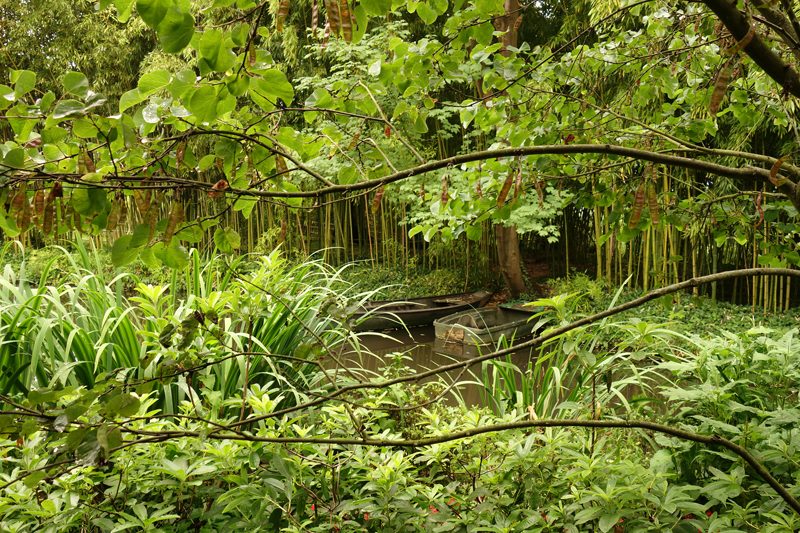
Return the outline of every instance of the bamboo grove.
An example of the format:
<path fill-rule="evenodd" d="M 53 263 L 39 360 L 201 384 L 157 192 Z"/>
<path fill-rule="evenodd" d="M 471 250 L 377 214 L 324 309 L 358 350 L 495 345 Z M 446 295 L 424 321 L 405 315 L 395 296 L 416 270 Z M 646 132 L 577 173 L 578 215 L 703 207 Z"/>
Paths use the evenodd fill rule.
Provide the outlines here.
<path fill-rule="evenodd" d="M 56 88 L 44 92 L 37 72 L 14 68 L 3 86 L 2 232 L 36 246 L 87 234 L 114 250 L 117 267 L 139 258 L 152 266 L 182 267 L 188 258 L 183 244 L 226 253 L 270 250 L 278 245 L 299 258 L 319 253 L 332 264 L 363 260 L 399 268 L 472 268 L 488 279 L 509 248 L 497 244 L 496 227 L 515 227 L 528 263 L 547 263 L 551 275 L 567 275 L 577 267 L 617 285 L 626 279 L 645 290 L 732 268 L 800 263 L 794 240 L 798 168 L 791 163 L 795 142 L 794 71 L 789 63 L 775 70 L 781 52 L 799 53 L 790 15 L 771 5 L 738 9 L 712 0 L 705 5 L 633 3 L 615 11 L 601 2 L 574 4 L 591 23 L 581 24 L 548 4 L 475 4 L 431 2 L 395 21 L 388 13 L 403 6 L 371 2 L 308 5 L 242 3 L 228 13 L 229 2 L 215 2 L 210 10 L 186 1 L 144 0 L 134 2 L 101 2 L 98 7 L 115 11 L 119 25 L 138 18 L 155 31 L 162 59 L 144 71 L 121 96 L 105 97 L 83 73 L 67 71 Z M 762 281 L 711 286 L 709 296 L 774 310 L 785 309 L 797 300 L 789 280 L 766 278 Z M 536 35 L 546 22 L 561 24 L 544 39 Z M 307 35 L 290 53 L 286 38 Z M 173 70 L 163 61 L 177 53 Z"/>

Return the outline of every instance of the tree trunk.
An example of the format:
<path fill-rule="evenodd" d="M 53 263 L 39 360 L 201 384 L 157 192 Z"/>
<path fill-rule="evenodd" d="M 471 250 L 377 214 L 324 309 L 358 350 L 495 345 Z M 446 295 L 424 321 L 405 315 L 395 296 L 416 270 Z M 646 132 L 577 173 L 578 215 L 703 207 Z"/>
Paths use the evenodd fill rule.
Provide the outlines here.
<path fill-rule="evenodd" d="M 527 289 L 521 269 L 521 256 L 516 226 L 505 226 L 501 223 L 496 223 L 495 231 L 499 265 L 506 284 L 511 292 L 512 298 L 517 299 L 521 293 L 527 293 Z M 519 15 L 519 0 L 505 0 L 504 4 L 506 15 L 495 19 L 495 26 L 498 31 L 506 31 L 499 39 L 504 46 L 500 53 L 504 55 L 510 54 L 504 49 L 509 46 L 517 47 L 517 31 L 513 28 Z M 482 93 L 482 88 L 479 83 L 478 90 Z"/>
<path fill-rule="evenodd" d="M 495 224 L 495 231 L 498 256 L 498 260 L 503 277 L 506 284 L 510 290 L 513 299 L 517 299 L 521 293 L 526 293 L 527 289 L 521 269 L 521 257 L 519 249 L 519 244 L 516 226 L 505 226 L 501 224 Z"/>

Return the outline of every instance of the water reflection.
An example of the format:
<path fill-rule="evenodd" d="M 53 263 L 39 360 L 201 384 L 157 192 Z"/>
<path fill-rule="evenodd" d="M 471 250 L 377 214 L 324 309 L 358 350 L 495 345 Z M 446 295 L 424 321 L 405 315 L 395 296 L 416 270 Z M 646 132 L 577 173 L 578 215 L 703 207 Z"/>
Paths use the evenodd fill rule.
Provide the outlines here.
<path fill-rule="evenodd" d="M 392 354 L 402 353 L 408 357 L 403 363 L 417 372 L 422 372 L 487 353 L 487 347 L 449 343 L 435 338 L 434 327 L 428 326 L 412 328 L 407 332 L 403 330 L 395 330 L 360 335 L 361 346 L 367 350 L 361 354 L 350 353 L 349 358 L 367 371 L 379 373 L 386 367 L 392 364 Z M 482 387 L 475 381 L 481 374 L 481 364 L 477 364 L 462 374 L 459 369 L 442 376 L 448 384 L 457 379 L 458 383 L 442 401 L 455 406 L 458 402 L 457 396 L 468 406 L 483 406 L 484 402 L 481 396 Z M 511 360 L 521 369 L 527 369 L 532 357 L 532 350 L 528 348 L 512 353 Z M 437 377 L 431 377 L 421 381 L 421 383 L 436 381 Z M 528 337 L 514 342 L 517 344 L 530 338 Z"/>

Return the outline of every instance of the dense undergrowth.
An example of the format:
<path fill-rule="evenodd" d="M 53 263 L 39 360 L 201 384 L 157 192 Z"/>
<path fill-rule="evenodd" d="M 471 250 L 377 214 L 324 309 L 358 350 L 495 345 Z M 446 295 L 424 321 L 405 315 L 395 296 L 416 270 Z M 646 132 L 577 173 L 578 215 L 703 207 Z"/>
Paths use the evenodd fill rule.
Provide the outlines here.
<path fill-rule="evenodd" d="M 5 398 L 54 422 L 18 426 L 12 415 L 0 415 L 0 531 L 179 531 L 390 532 L 443 531 L 512 533 L 533 532 L 788 532 L 800 529 L 799 516 L 734 453 L 648 430 L 596 428 L 520 428 L 478 434 L 477 428 L 533 420 L 648 420 L 704 435 L 719 435 L 745 447 L 797 498 L 800 457 L 800 338 L 787 321 L 721 331 L 697 327 L 686 318 L 698 308 L 654 306 L 571 331 L 548 342 L 527 369 L 502 360 L 475 365 L 472 379 L 484 391 L 485 407 L 472 407 L 457 399 L 466 379 L 451 390 L 457 402 L 434 401 L 451 385 L 452 374 L 422 386 L 407 382 L 356 389 L 341 398 L 280 415 L 275 412 L 320 398 L 340 386 L 414 376 L 401 357 L 391 358 L 377 375 L 356 367 L 337 371 L 330 356 L 358 343 L 347 327 L 347 304 L 375 296 L 347 286 L 341 272 L 314 262 L 291 266 L 274 253 L 243 269 L 236 261 L 205 264 L 196 255 L 188 271 L 179 275 L 187 294 L 178 298 L 165 286 L 136 284 L 133 295 L 123 295 L 117 279 L 102 276 L 92 253 L 80 247 L 61 284 L 29 283 L 22 270 L 6 267 L 0 279 L 0 380 Z M 617 290 L 599 299 L 551 295 L 540 318 L 553 327 L 632 296 Z M 425 446 L 363 445 L 357 439 L 412 440 L 426 437 L 442 440 Z M 214 428 L 250 420 L 233 439 L 214 439 Z M 115 396 L 133 400 L 121 417 L 108 415 Z M 746 316 L 742 310 L 719 305 L 708 312 Z M 449 441 L 443 436 L 470 431 L 472 435 Z M 169 371 L 192 367 L 193 371 L 172 376 Z"/>

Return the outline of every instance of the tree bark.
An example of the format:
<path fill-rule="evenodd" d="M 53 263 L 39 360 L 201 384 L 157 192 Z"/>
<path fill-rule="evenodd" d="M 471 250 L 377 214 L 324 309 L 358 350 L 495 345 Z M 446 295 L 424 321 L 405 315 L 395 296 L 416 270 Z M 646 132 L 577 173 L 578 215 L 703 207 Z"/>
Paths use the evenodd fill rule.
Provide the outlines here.
<path fill-rule="evenodd" d="M 499 223 L 494 225 L 495 229 L 496 242 L 500 267 L 504 280 L 510 291 L 512 298 L 517 299 L 521 293 L 527 293 L 527 287 L 521 269 L 521 257 L 516 226 L 506 226 Z"/>
<path fill-rule="evenodd" d="M 521 256 L 516 226 L 506 226 L 498 222 L 495 226 L 495 232 L 499 265 L 505 282 L 511 293 L 512 299 L 517 299 L 521 293 L 527 293 L 527 288 L 521 268 Z M 504 0 L 505 16 L 495 19 L 495 26 L 498 31 L 506 32 L 498 38 L 503 45 L 500 53 L 507 56 L 511 53 L 505 50 L 508 46 L 517 47 L 517 32 L 514 26 L 519 16 L 519 0 Z"/>

